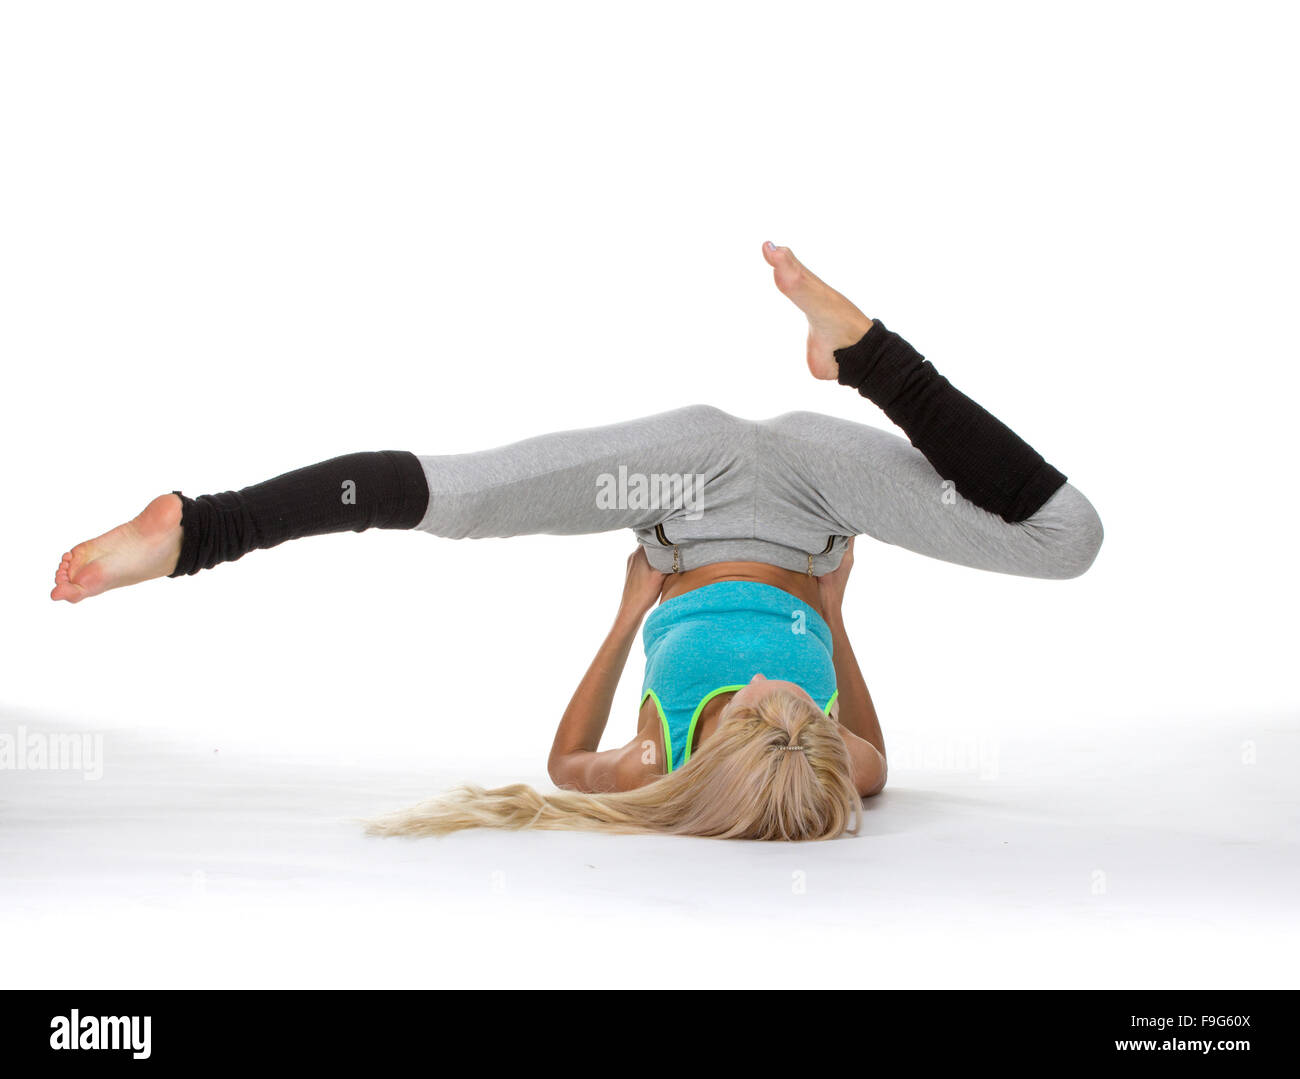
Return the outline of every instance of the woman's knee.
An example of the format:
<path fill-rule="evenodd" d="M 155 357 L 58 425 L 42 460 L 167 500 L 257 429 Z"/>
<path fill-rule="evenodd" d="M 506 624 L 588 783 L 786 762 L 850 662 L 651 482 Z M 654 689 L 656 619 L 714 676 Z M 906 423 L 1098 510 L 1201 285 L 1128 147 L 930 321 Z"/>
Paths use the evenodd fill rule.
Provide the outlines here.
<path fill-rule="evenodd" d="M 741 452 L 753 422 L 736 416 L 715 406 L 706 404 L 692 404 L 668 414 L 668 423 L 656 426 L 660 437 L 666 429 L 682 448 L 701 454 L 711 459 L 716 456 L 719 448 L 725 448 L 726 453 Z"/>
<path fill-rule="evenodd" d="M 692 427 L 724 427 L 738 424 L 744 422 L 738 418 L 713 405 L 700 403 L 687 406 L 677 410 L 671 414 Z"/>
<path fill-rule="evenodd" d="M 1070 579 L 1083 575 L 1093 564 L 1104 541 L 1104 528 L 1098 512 L 1088 499 L 1071 484 L 1065 483 L 1030 520 L 1049 536 L 1052 550 L 1052 576 L 1059 579 Z"/>

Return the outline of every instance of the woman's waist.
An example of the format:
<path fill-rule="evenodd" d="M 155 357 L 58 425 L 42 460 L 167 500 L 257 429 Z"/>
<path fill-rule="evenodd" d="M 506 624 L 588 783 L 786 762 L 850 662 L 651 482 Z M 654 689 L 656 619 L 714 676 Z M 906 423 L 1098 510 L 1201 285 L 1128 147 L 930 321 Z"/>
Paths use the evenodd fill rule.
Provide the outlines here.
<path fill-rule="evenodd" d="M 826 543 L 815 551 L 759 539 L 702 539 L 664 545 L 651 536 L 638 538 L 652 568 L 671 576 L 665 586 L 664 599 L 725 578 L 760 581 L 790 592 L 820 612 L 820 595 L 815 579 L 838 568 L 847 546 L 848 537 L 830 537 Z"/>
<path fill-rule="evenodd" d="M 730 581 L 751 582 L 776 588 L 795 597 L 815 610 L 819 615 L 823 615 L 820 592 L 815 576 L 763 561 L 739 560 L 717 560 L 669 575 L 665 582 L 660 601 L 665 602 L 709 585 Z"/>

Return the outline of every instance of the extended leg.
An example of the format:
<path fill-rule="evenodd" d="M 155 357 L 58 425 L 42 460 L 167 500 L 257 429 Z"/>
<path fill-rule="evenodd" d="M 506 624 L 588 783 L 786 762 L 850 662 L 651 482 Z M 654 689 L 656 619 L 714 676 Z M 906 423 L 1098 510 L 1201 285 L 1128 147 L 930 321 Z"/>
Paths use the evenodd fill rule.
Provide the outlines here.
<path fill-rule="evenodd" d="M 702 497 L 735 458 L 744 422 L 708 406 L 697 405 L 612 425 L 544 434 L 490 450 L 443 456 L 418 456 L 405 450 L 354 453 L 305 467 L 239 491 L 182 499 L 184 539 L 175 577 L 306 536 L 377 528 L 418 529 L 447 538 L 503 537 L 530 534 L 576 534 L 644 527 L 671 512 L 673 497 Z M 674 488 L 670 477 L 685 475 L 691 480 Z"/>
<path fill-rule="evenodd" d="M 164 576 L 180 577 L 304 536 L 377 528 L 421 530 L 450 538 L 586 533 L 650 527 L 692 503 L 718 504 L 733 497 L 737 463 L 752 441 L 753 425 L 710 406 L 697 405 L 607 426 L 545 434 L 491 450 L 455 455 L 418 457 L 407 451 L 380 451 L 349 454 L 301 468 L 241 490 L 190 498 L 178 492 L 157 497 L 136 518 L 65 553 L 57 570 L 52 598 L 75 603 L 108 590 Z"/>

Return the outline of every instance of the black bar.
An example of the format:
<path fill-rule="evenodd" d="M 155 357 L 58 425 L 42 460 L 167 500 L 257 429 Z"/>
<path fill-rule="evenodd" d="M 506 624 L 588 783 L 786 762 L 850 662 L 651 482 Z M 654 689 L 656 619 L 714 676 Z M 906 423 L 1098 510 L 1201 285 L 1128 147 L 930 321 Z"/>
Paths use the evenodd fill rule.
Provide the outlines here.
<path fill-rule="evenodd" d="M 515 1060 L 552 1068 L 554 1059 L 609 1060 L 604 1051 L 648 1035 L 619 991 L 603 990 L 568 1003 L 560 992 L 533 993 L 531 1000 L 489 1000 L 502 992 L 523 998 L 525 991 L 498 991 L 262 991 L 256 990 L 52 991 L 4 993 L 0 1024 L 5 1073 L 16 1077 L 50 1067 L 152 1069 L 172 1075 L 178 1066 L 217 1067 L 272 1063 L 373 1066 L 419 1060 L 433 1072 L 465 1060 L 472 1070 L 494 1071 Z M 834 1002 L 737 1001 L 738 988 L 716 1003 L 701 991 L 672 1014 L 716 1015 L 729 1029 L 725 1039 L 691 1037 L 671 1045 L 720 1063 L 743 1063 L 753 1055 L 823 1064 L 847 1045 L 859 1066 L 938 1065 L 1083 1065 L 1131 1060 L 1140 1067 L 1168 1065 L 1243 1071 L 1295 1059 L 1294 991 L 1029 991 L 836 991 Z M 128 1029 L 121 1023 L 104 1025 L 99 1018 L 135 1017 L 137 1038 L 125 1048 L 85 1048 L 98 1034 Z M 79 1028 L 77 1048 L 53 1048 L 71 1032 L 74 1008 Z M 768 1016 L 749 1030 L 736 1018 Z M 142 1053 L 144 1017 L 149 1017 L 147 1056 Z"/>

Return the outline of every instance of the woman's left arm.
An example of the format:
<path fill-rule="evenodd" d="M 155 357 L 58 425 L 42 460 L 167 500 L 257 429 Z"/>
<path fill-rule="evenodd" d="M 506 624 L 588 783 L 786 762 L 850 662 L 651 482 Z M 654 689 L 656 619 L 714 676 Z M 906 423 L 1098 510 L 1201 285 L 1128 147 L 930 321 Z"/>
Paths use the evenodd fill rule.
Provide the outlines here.
<path fill-rule="evenodd" d="M 623 595 L 615 621 L 562 716 L 548 760 L 548 774 L 557 786 L 592 792 L 627 789 L 645 782 L 637 739 L 623 747 L 602 752 L 597 751 L 608 721 L 612 702 L 642 620 L 661 594 L 665 575 L 650 568 L 643 550 L 639 548 L 629 558 Z"/>
<path fill-rule="evenodd" d="M 887 765 L 883 735 L 873 701 L 850 643 L 842 612 L 844 592 L 853 564 L 855 538 L 851 538 L 838 568 L 818 579 L 824 619 L 831 632 L 834 664 L 838 692 L 837 707 L 841 731 L 853 763 L 854 777 L 860 794 L 865 797 L 880 793 L 887 781 Z"/>
<path fill-rule="evenodd" d="M 827 622 L 832 634 L 836 675 L 839 692 L 837 703 L 841 732 L 853 763 L 854 778 L 860 795 L 866 797 L 880 793 L 886 784 L 888 771 L 883 736 L 874 705 L 849 641 L 842 617 L 838 610 L 827 614 Z"/>

